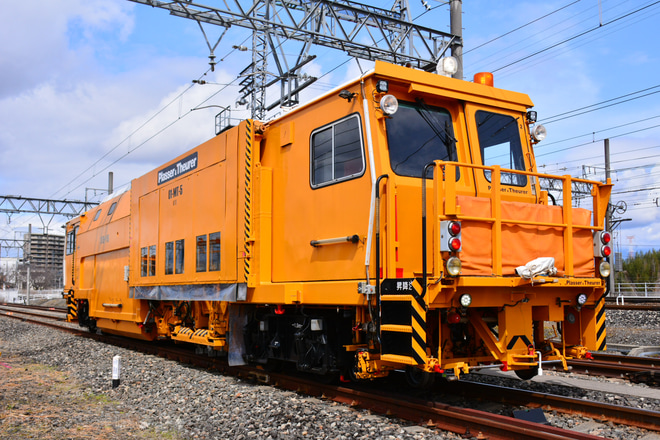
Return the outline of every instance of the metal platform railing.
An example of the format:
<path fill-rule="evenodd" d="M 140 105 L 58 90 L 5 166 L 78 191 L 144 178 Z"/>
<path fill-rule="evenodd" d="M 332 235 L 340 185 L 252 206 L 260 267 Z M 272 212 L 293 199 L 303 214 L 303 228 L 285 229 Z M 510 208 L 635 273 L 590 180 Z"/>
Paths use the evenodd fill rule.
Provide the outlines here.
<path fill-rule="evenodd" d="M 652 283 L 648 281 L 643 283 L 618 283 L 615 285 L 615 289 L 612 296 L 616 297 L 616 305 L 624 304 L 626 300 L 636 301 L 653 300 L 660 300 L 660 283 L 656 282 Z"/>

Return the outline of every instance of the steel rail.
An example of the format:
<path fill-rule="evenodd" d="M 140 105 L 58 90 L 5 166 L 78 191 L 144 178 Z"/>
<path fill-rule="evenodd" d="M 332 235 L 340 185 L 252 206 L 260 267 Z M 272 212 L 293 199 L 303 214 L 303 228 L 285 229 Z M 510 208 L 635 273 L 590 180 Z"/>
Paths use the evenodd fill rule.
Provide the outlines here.
<path fill-rule="evenodd" d="M 660 311 L 660 306 L 657 302 L 653 303 L 648 302 L 645 304 L 616 304 L 607 302 L 605 306 L 606 310 L 633 310 L 656 311 Z M 650 300 L 646 297 L 644 300 Z"/>
<path fill-rule="evenodd" d="M 660 412 L 591 401 L 556 395 L 526 390 L 509 388 L 495 385 L 472 382 L 454 382 L 446 384 L 445 392 L 513 405 L 519 405 L 556 411 L 567 414 L 580 415 L 602 421 L 608 421 L 655 431 L 660 431 Z"/>
<path fill-rule="evenodd" d="M 624 379 L 637 383 L 643 383 L 653 386 L 660 386 L 660 359 L 649 357 L 641 357 L 595 354 L 594 359 L 590 360 L 584 359 L 574 359 L 566 361 L 573 371 L 590 375 L 601 376 Z"/>
<path fill-rule="evenodd" d="M 281 388 L 330 399 L 357 407 L 367 408 L 372 411 L 396 417 L 431 427 L 456 433 L 462 436 L 493 439 L 578 439 L 582 440 L 593 439 L 600 439 L 600 437 L 517 419 L 511 417 L 419 399 L 372 390 L 363 391 L 349 387 L 326 385 L 278 374 L 270 378 L 271 383 Z"/>
<path fill-rule="evenodd" d="M 24 308 L 15 308 L 15 306 L 10 306 L 0 305 L 0 311 L 2 311 L 6 314 L 10 316 L 14 315 L 18 315 L 31 316 L 41 318 L 46 318 L 54 320 L 62 321 L 66 320 L 66 310 L 49 310 L 45 308 L 36 309 Z M 59 312 L 62 316 L 56 316 Z"/>

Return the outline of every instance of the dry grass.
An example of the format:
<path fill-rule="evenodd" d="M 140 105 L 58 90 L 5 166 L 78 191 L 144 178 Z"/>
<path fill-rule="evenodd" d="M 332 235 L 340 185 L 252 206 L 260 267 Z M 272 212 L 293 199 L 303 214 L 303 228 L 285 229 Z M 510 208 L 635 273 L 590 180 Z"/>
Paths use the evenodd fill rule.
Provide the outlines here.
<path fill-rule="evenodd" d="M 112 401 L 105 395 L 91 394 L 63 372 L 41 365 L 30 363 L 22 359 L 0 357 L 0 439 L 60 439 L 91 440 L 114 439 L 144 439 L 177 438 L 174 436 L 157 432 L 146 426 L 141 427 L 139 417 L 129 416 L 123 411 L 120 403 Z"/>

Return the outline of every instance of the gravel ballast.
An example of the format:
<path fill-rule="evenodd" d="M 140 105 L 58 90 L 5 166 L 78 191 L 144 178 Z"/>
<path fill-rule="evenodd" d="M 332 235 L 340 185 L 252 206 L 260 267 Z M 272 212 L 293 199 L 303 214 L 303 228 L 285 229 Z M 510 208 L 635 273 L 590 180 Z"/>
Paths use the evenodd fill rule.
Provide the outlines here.
<path fill-rule="evenodd" d="M 81 409 L 61 425 L 93 423 L 98 426 L 127 425 L 134 438 L 213 439 L 339 439 L 362 438 L 399 439 L 456 439 L 460 437 L 376 415 L 362 410 L 224 376 L 160 358 L 100 343 L 42 327 L 0 317 L 0 345 L 2 369 L 23 368 L 29 362 L 52 367 L 65 374 L 60 379 L 72 384 L 73 403 Z M 20 412 L 33 396 L 29 386 L 1 394 L 0 403 L 0 438 L 19 438 L 4 434 L 6 420 L 16 420 L 15 412 Z M 93 436 L 96 430 L 81 430 L 80 437 L 72 436 L 66 426 L 61 426 L 60 434 L 51 430 L 50 434 L 37 438 L 76 438 L 85 439 L 122 437 Z M 115 355 L 121 356 L 121 382 L 117 388 L 112 388 L 112 360 Z M 105 407 L 89 406 L 86 415 L 78 398 L 96 401 L 108 401 Z M 5 376 L 0 374 L 0 386 L 4 387 Z M 24 415 L 25 422 L 31 416 Z"/>
<path fill-rule="evenodd" d="M 0 318 L 0 387 L 4 390 L 0 397 L 0 438 L 51 438 L 56 439 L 147 438 L 198 439 L 226 438 L 241 439 L 341 439 L 359 438 L 382 439 L 459 439 L 457 435 L 411 424 L 358 409 L 224 376 L 153 356 L 135 352 L 7 318 Z M 632 325 L 640 325 L 634 345 L 660 345 L 660 313 L 635 311 L 608 312 L 608 343 L 627 345 Z M 545 415 L 554 426 L 576 429 L 610 438 L 641 439 L 660 438 L 645 431 L 574 417 L 564 417 L 551 412 Z M 558 394 L 660 411 L 659 401 L 562 387 L 548 391 Z M 496 378 L 484 379 L 501 385 L 543 390 L 544 384 Z M 121 384 L 112 389 L 112 357 L 121 356 L 122 367 Z M 35 436 L 19 429 L 21 423 L 39 427 L 39 420 L 52 422 Z M 59 419 L 39 413 L 29 402 L 40 397 L 37 408 L 52 406 Z M 9 371 L 19 370 L 27 374 L 22 380 L 32 379 L 34 386 L 28 387 Z"/>

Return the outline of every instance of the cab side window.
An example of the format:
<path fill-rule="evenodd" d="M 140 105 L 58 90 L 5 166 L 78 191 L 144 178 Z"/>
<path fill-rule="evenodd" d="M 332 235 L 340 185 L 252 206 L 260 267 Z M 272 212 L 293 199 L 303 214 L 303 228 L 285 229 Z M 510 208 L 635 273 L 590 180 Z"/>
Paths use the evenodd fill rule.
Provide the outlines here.
<path fill-rule="evenodd" d="M 76 248 L 76 235 L 78 227 L 79 226 L 75 226 L 74 228 L 67 233 L 66 242 L 66 255 L 70 255 L 74 253 Z"/>
<path fill-rule="evenodd" d="M 316 188 L 361 176 L 365 170 L 365 162 L 360 120 L 359 115 L 355 114 L 313 131 L 310 140 L 311 155 L 310 178 L 312 187 Z"/>

